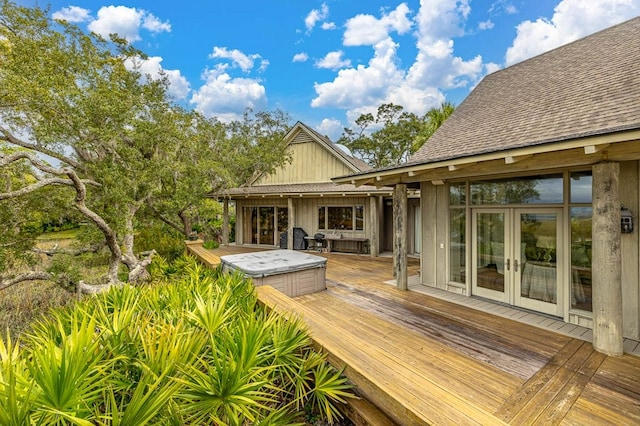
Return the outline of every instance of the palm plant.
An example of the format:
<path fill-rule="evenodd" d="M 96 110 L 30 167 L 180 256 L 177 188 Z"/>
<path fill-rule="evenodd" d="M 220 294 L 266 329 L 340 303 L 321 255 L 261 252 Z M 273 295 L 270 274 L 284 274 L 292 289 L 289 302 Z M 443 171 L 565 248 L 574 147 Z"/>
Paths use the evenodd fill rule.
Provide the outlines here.
<path fill-rule="evenodd" d="M 299 319 L 285 318 L 258 305 L 252 283 L 241 276 L 203 268 L 192 260 L 181 259 L 167 283 L 164 278 L 150 286 L 116 288 L 67 308 L 56 311 L 33 325 L 21 344 L 0 340 L 0 425 L 39 424 L 113 425 L 144 424 L 294 424 L 306 406 L 311 406 L 331 422 L 339 415 L 338 404 L 351 395 L 345 378 L 326 364 L 324 356 L 313 351 L 310 340 Z"/>

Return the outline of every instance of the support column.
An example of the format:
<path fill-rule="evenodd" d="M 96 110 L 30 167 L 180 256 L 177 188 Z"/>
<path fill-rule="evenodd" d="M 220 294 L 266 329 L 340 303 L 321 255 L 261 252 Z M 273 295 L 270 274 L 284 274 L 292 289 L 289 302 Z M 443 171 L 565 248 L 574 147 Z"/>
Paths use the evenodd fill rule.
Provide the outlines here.
<path fill-rule="evenodd" d="M 595 164 L 592 169 L 592 196 L 593 200 L 592 239 L 592 275 L 593 297 L 593 345 L 596 350 L 608 355 L 619 356 L 623 354 L 622 292 L 620 207 L 619 188 L 619 179 L 620 167 L 618 162 Z"/>
<path fill-rule="evenodd" d="M 295 210 L 293 200 L 290 196 L 287 200 L 288 204 L 288 209 L 287 232 L 287 249 L 294 250 L 294 238 L 295 216 Z"/>
<path fill-rule="evenodd" d="M 229 226 L 229 202 L 228 198 L 224 198 L 223 203 L 223 215 L 222 238 L 222 243 L 225 247 L 229 245 L 229 235 L 230 231 Z"/>
<path fill-rule="evenodd" d="M 394 189 L 393 200 L 393 212 L 394 234 L 393 248 L 394 264 L 394 274 L 397 284 L 398 290 L 408 290 L 407 255 L 407 222 L 408 218 L 407 209 L 407 184 L 397 184 Z"/>
<path fill-rule="evenodd" d="M 370 200 L 369 211 L 370 216 L 369 233 L 369 249 L 371 257 L 377 257 L 379 253 L 379 235 L 380 231 L 379 220 L 380 217 L 378 211 L 377 196 L 372 196 L 368 199 Z"/>

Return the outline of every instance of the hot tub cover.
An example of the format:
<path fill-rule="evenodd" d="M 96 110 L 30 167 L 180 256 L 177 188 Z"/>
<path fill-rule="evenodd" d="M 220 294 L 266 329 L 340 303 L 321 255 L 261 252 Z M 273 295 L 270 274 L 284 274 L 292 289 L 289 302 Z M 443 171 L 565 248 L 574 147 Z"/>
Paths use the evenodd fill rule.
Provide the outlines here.
<path fill-rule="evenodd" d="M 225 269 L 234 270 L 240 270 L 250 277 L 257 278 L 309 269 L 316 268 L 325 268 L 327 260 L 322 257 L 291 250 L 274 250 L 268 251 L 221 256 L 221 261 Z"/>

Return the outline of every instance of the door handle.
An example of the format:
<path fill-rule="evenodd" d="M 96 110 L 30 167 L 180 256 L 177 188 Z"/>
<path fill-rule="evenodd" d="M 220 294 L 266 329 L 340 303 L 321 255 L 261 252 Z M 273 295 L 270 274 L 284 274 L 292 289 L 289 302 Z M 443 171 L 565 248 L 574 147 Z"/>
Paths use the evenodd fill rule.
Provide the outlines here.
<path fill-rule="evenodd" d="M 510 259 L 506 259 L 506 270 L 510 270 Z"/>
<path fill-rule="evenodd" d="M 518 260 L 516 259 L 514 259 L 514 271 L 517 272 L 518 272 Z"/>

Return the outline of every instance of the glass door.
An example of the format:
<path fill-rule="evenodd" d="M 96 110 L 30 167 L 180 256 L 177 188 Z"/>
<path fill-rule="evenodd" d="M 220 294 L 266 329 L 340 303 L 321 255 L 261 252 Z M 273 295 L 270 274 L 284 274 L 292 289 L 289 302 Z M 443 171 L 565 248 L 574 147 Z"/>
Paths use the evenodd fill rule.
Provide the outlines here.
<path fill-rule="evenodd" d="M 505 255 L 505 245 L 509 243 L 508 236 L 508 224 L 509 218 L 508 209 L 484 209 L 480 211 L 475 211 L 473 217 L 473 237 L 472 290 L 473 294 L 503 302 L 509 302 L 509 293 L 510 277 L 508 273 L 510 268 L 510 261 Z"/>
<path fill-rule="evenodd" d="M 560 218 L 562 209 L 515 209 L 515 248 L 513 266 L 515 289 L 515 304 L 529 309 L 554 315 L 560 315 L 559 303 L 563 293 L 561 289 L 563 265 Z"/>
<path fill-rule="evenodd" d="M 475 210 L 473 216 L 473 243 L 472 291 L 475 295 L 553 315 L 560 316 L 563 296 L 563 258 L 561 238 L 561 219 L 562 209 L 548 208 L 525 209 L 513 208 Z"/>

